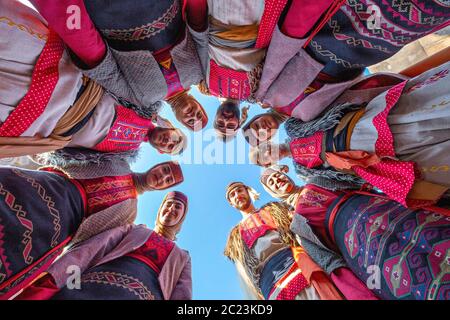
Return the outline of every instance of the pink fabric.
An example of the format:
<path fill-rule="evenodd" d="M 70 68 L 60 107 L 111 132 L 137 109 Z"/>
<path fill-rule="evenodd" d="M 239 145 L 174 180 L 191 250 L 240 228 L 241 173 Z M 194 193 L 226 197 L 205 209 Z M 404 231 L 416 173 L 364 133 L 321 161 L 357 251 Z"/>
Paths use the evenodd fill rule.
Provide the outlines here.
<path fill-rule="evenodd" d="M 378 188 L 387 195 L 391 199 L 396 201 L 406 207 L 407 205 L 406 198 L 412 187 L 416 178 L 415 162 L 406 162 L 389 159 L 384 159 L 379 163 L 367 168 L 356 166 L 352 167 L 352 170 L 359 176 L 372 185 Z"/>
<path fill-rule="evenodd" d="M 377 155 L 381 157 L 386 156 L 395 157 L 394 142 L 393 136 L 390 130 L 387 120 L 388 115 L 390 111 L 397 103 L 402 93 L 407 81 L 403 81 L 403 82 L 389 89 L 386 95 L 386 108 L 379 114 L 373 119 L 373 123 L 378 132 L 378 136 L 377 140 L 375 144 L 375 150 Z"/>
<path fill-rule="evenodd" d="M 208 10 L 207 0 L 183 0 L 183 15 L 185 19 L 188 23 L 191 28 L 198 32 L 201 32 L 205 30 L 207 26 L 207 22 Z"/>
<path fill-rule="evenodd" d="M 333 2 L 333 0 L 293 0 L 282 26 L 281 31 L 288 36 L 296 38 L 304 38 L 312 30 L 314 26 L 326 10 Z"/>
<path fill-rule="evenodd" d="M 265 5 L 263 15 L 259 26 L 257 39 L 256 40 L 255 48 L 266 48 L 269 46 L 274 30 L 283 11 L 287 3 L 287 0 L 265 0 Z"/>
<path fill-rule="evenodd" d="M 14 298 L 14 300 L 48 300 L 52 298 L 59 290 L 53 278 L 50 274 L 47 274 L 25 289 L 21 294 Z"/>
<path fill-rule="evenodd" d="M 32 76 L 30 88 L 25 96 L 14 110 L 0 127 L 0 136 L 5 137 L 17 137 L 27 130 L 30 125 L 44 112 L 56 86 L 59 78 L 59 62 L 64 51 L 64 47 L 63 43 L 55 33 L 50 31 L 47 42 L 42 51 L 34 68 Z"/>
<path fill-rule="evenodd" d="M 72 0 L 68 1 L 56 0 L 30 0 L 42 16 L 48 21 L 49 27 L 55 31 L 75 54 L 80 59 L 91 69 L 100 63 L 106 53 L 106 47 L 102 38 L 89 16 L 85 7 L 83 0 Z M 72 5 L 77 6 L 80 10 L 80 28 L 71 29 L 67 28 L 67 20 L 71 17 L 72 13 L 67 13 L 67 8 Z"/>
<path fill-rule="evenodd" d="M 324 133 L 321 130 L 313 135 L 305 138 L 298 138 L 290 142 L 290 148 L 294 161 L 299 164 L 308 168 L 313 168 L 321 165 L 324 161 L 320 158 L 322 150 L 322 142 Z"/>
<path fill-rule="evenodd" d="M 215 61 L 211 59 L 210 62 L 210 72 L 209 87 L 211 94 L 221 97 L 234 99 L 239 100 L 243 100 L 247 99 L 250 95 L 250 88 L 249 79 L 247 73 L 242 71 L 237 71 L 227 68 L 218 65 Z"/>
<path fill-rule="evenodd" d="M 248 248 L 252 248 L 258 239 L 263 236 L 269 231 L 273 230 L 277 230 L 277 228 L 270 214 L 270 213 L 261 210 L 248 216 L 245 220 L 240 223 L 239 228 L 241 236 Z"/>
<path fill-rule="evenodd" d="M 338 268 L 331 273 L 331 279 L 335 285 L 345 297 L 348 300 L 380 300 L 358 279 L 350 269 L 346 268 Z"/>
<path fill-rule="evenodd" d="M 332 202 L 336 200 L 340 193 L 341 192 L 333 192 L 308 183 L 304 188 L 297 202 L 295 212 L 306 218 L 309 224 L 319 239 L 329 247 L 335 250 L 337 249 L 333 241 L 330 240 L 327 234 L 325 222 L 327 211 Z"/>
<path fill-rule="evenodd" d="M 142 142 L 148 141 L 148 134 L 155 128 L 151 120 L 139 116 L 132 110 L 117 104 L 116 109 L 116 118 L 105 139 L 94 147 L 95 150 L 106 152 L 120 152 L 138 149 Z"/>

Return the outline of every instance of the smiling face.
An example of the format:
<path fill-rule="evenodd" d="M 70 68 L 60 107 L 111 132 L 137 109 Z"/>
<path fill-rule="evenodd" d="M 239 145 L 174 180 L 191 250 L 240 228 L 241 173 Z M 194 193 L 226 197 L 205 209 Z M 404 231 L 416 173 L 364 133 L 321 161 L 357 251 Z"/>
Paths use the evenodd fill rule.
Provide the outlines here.
<path fill-rule="evenodd" d="M 176 183 L 170 164 L 162 164 L 156 166 L 150 170 L 147 174 L 146 178 L 147 184 L 150 188 L 157 190 L 161 190 L 166 189 L 172 186 Z"/>
<path fill-rule="evenodd" d="M 177 118 L 180 122 L 191 130 L 197 131 L 204 127 L 203 121 L 206 117 L 205 116 L 205 112 L 199 102 L 192 98 L 193 99 L 186 99 L 184 104 L 177 110 Z"/>
<path fill-rule="evenodd" d="M 185 211 L 185 205 L 182 201 L 175 199 L 167 199 L 163 204 L 159 216 L 159 220 L 160 224 L 167 227 L 171 227 L 176 225 L 180 222 L 184 215 Z"/>
<path fill-rule="evenodd" d="M 269 189 L 274 193 L 280 195 L 286 195 L 290 193 L 294 187 L 294 184 L 292 180 L 286 175 L 280 172 L 275 172 L 271 174 L 267 180 L 266 184 Z"/>
<path fill-rule="evenodd" d="M 178 144 L 183 143 L 183 138 L 176 129 L 172 128 L 166 128 L 156 127 L 151 133 L 149 137 L 149 141 L 152 146 L 163 153 L 170 154 Z"/>
<path fill-rule="evenodd" d="M 216 115 L 214 124 L 214 128 L 224 134 L 227 132 L 235 132 L 239 127 L 239 122 L 240 112 L 239 107 L 237 104 L 230 102 L 224 102 L 218 109 Z"/>
<path fill-rule="evenodd" d="M 245 210 L 251 206 L 252 202 L 248 191 L 243 185 L 239 185 L 231 190 L 228 194 L 228 198 L 230 202 L 233 207 L 239 210 Z"/>
<path fill-rule="evenodd" d="M 279 124 L 272 115 L 266 114 L 256 118 L 256 119 L 251 122 L 249 129 L 251 130 L 252 136 L 256 138 L 259 142 L 263 142 L 271 139 L 278 129 L 279 128 Z"/>

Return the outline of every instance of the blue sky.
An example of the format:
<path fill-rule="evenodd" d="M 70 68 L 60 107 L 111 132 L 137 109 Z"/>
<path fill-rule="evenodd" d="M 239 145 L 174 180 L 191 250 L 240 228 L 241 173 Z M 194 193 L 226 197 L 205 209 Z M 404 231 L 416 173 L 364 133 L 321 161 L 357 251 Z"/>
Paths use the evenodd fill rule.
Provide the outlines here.
<path fill-rule="evenodd" d="M 263 189 L 259 182 L 260 168 L 249 163 L 247 153 L 247 145 L 245 155 L 237 155 L 238 143 L 243 144 L 243 136 L 239 133 L 236 142 L 225 144 L 218 142 L 214 146 L 223 148 L 224 157 L 228 154 L 229 160 L 234 158 L 234 164 L 183 164 L 181 160 L 185 181 L 180 185 L 169 190 L 178 190 L 187 194 L 189 198 L 189 211 L 178 241 L 179 246 L 189 251 L 192 259 L 194 299 L 244 299 L 233 264 L 222 255 L 229 231 L 241 218 L 241 214 L 230 206 L 224 197 L 225 189 L 229 182 L 236 181 L 241 181 L 251 186 L 261 193 L 261 198 L 255 205 L 260 206 L 269 201 L 273 200 Z M 159 205 L 167 191 L 153 191 L 140 196 L 137 223 L 143 223 L 153 227 Z M 172 159 L 170 156 L 159 154 L 147 144 L 141 150 L 139 160 L 132 166 L 133 170 L 143 172 L 155 164 Z M 203 96 L 195 88 L 190 91 L 207 110 L 209 117 L 209 122 L 205 132 L 211 133 L 213 119 L 220 102 L 215 98 Z M 211 143 L 216 140 L 207 134 L 202 145 L 192 149 L 193 139 L 199 140 L 199 135 L 195 139 L 189 131 L 184 130 L 190 140 L 190 147 L 184 153 L 193 155 L 195 151 L 207 151 L 211 149 Z M 180 126 L 173 116 L 170 107 L 166 106 L 161 115 L 169 119 L 176 126 Z M 265 111 L 256 105 L 250 108 L 249 117 Z M 290 164 L 291 169 L 291 176 L 294 177 L 292 166 L 288 160 L 282 162 Z M 279 140 L 284 140 L 286 134 L 282 133 Z M 237 159 L 242 164 L 237 164 Z"/>

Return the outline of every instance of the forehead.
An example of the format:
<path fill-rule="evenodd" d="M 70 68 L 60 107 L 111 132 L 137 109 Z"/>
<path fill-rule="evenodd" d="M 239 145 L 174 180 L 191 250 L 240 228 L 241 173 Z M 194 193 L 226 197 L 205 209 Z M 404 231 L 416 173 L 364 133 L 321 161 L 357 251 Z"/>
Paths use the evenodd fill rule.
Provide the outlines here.
<path fill-rule="evenodd" d="M 165 204 L 169 204 L 174 203 L 182 205 L 183 205 L 185 204 L 181 201 L 177 199 L 169 199 L 165 201 Z"/>
<path fill-rule="evenodd" d="M 230 193 L 234 192 L 234 191 L 238 192 L 247 191 L 246 187 L 243 185 L 238 185 L 234 187 L 230 190 Z"/>

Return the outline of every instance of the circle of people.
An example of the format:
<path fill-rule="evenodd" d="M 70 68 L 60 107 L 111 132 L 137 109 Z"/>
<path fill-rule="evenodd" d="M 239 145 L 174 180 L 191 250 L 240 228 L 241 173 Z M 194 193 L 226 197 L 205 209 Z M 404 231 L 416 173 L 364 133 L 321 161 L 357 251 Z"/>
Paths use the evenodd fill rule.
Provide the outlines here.
<path fill-rule="evenodd" d="M 250 298 L 270 300 L 369 299 L 448 299 L 450 282 L 450 169 L 450 52 L 397 73 L 363 74 L 366 67 L 390 58 L 406 44 L 450 25 L 450 10 L 444 1 L 369 1 L 299 0 L 135 0 L 57 1 L 31 0 L 35 10 L 15 0 L 0 0 L 0 158 L 29 156 L 42 167 L 37 170 L 0 166 L 0 299 L 192 299 L 191 257 L 175 243 L 188 209 L 188 196 L 178 191 L 168 192 L 159 208 L 154 229 L 135 224 L 138 195 L 153 190 L 164 190 L 184 182 L 181 165 L 172 161 L 157 164 L 145 173 L 132 172 L 130 164 L 145 141 L 160 153 L 177 155 L 187 148 L 187 136 L 158 112 L 169 104 L 179 124 L 192 131 L 201 131 L 209 122 L 206 110 L 189 92 L 192 86 L 221 100 L 213 122 L 218 140 L 231 141 L 240 130 L 251 147 L 250 162 L 266 168 L 259 180 L 265 190 L 277 200 L 255 208 L 258 192 L 241 182 L 231 182 L 225 189 L 226 200 L 242 214 L 242 220 L 231 230 L 224 253 L 234 264 Z M 292 158 L 301 187 L 288 174 L 288 167 L 276 164 L 283 158 Z M 242 102 L 253 103 L 266 110 L 247 120 L 248 109 L 239 107 Z M 278 145 L 271 140 L 283 124 L 289 139 Z M 74 265 L 80 274 L 79 287 L 74 288 L 69 279 Z M 379 13 L 379 25 L 373 27 L 371 15 Z"/>

